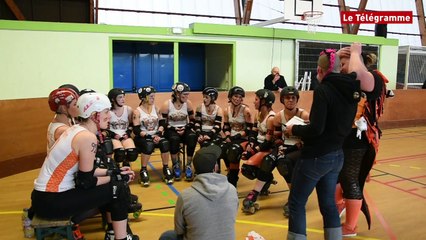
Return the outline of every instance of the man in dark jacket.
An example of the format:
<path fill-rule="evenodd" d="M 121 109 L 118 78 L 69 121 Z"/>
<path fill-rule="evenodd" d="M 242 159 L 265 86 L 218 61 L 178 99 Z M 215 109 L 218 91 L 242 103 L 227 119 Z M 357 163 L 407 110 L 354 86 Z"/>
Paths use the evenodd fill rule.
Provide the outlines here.
<path fill-rule="evenodd" d="M 282 89 L 287 86 L 286 82 L 283 76 L 281 74 L 280 76 L 280 71 L 278 67 L 273 67 L 270 74 L 264 79 L 264 89 L 267 89 L 273 91 L 277 91 L 281 92 Z"/>
<path fill-rule="evenodd" d="M 347 75 L 340 74 L 340 60 L 334 50 L 328 49 L 321 52 L 318 62 L 317 78 L 320 83 L 315 90 L 310 115 L 310 123 L 306 125 L 290 125 L 286 127 L 285 134 L 300 136 L 304 143 L 301 158 L 296 164 L 289 199 L 289 206 L 290 210 L 288 239 L 306 239 L 306 215 L 305 206 L 309 196 L 316 187 L 320 209 L 323 216 L 324 228 L 324 239 L 342 239 L 340 219 L 337 210 L 334 199 L 336 183 L 344 160 L 342 148 L 344 139 L 350 132 L 360 96 L 360 84 L 355 74 Z"/>

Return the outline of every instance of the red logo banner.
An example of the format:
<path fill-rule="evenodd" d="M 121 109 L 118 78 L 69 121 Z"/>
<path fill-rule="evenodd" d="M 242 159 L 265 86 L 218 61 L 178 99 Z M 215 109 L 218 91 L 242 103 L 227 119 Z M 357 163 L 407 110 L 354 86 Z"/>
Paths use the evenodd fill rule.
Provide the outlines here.
<path fill-rule="evenodd" d="M 348 11 L 340 11 L 341 24 L 362 24 L 360 23 L 368 24 L 413 24 L 413 15 L 412 11 L 382 11 L 370 12 Z"/>

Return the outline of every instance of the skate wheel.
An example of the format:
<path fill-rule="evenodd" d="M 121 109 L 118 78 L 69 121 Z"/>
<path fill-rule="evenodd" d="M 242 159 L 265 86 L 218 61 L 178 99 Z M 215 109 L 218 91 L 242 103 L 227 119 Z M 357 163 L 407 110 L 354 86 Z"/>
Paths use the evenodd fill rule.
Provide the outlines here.
<path fill-rule="evenodd" d="M 151 182 L 143 182 L 140 184 L 144 187 L 149 187 L 150 183 Z"/>
<path fill-rule="evenodd" d="M 141 210 L 134 212 L 133 215 L 134 218 L 137 219 L 140 217 L 141 211 Z"/>
<path fill-rule="evenodd" d="M 249 209 L 249 213 L 252 214 L 254 214 L 256 211 L 257 210 L 255 206 L 251 206 Z"/>
<path fill-rule="evenodd" d="M 258 203 L 254 203 L 254 206 L 255 210 L 259 210 L 260 209 L 260 205 Z"/>

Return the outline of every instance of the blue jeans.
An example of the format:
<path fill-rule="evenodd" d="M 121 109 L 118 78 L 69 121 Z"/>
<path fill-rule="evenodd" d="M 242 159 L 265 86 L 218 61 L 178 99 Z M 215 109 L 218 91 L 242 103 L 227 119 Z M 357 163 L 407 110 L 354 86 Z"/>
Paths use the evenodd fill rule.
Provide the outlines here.
<path fill-rule="evenodd" d="M 302 158 L 297 161 L 294 171 L 289 199 L 289 208 L 290 212 L 289 221 L 289 232 L 306 236 L 306 211 L 305 207 L 308 199 L 314 188 L 316 188 L 320 210 L 323 217 L 324 228 L 337 228 L 341 226 L 340 220 L 335 201 L 335 191 L 339 173 L 342 168 L 344 159 L 343 151 L 340 149 L 319 157 L 310 159 Z"/>

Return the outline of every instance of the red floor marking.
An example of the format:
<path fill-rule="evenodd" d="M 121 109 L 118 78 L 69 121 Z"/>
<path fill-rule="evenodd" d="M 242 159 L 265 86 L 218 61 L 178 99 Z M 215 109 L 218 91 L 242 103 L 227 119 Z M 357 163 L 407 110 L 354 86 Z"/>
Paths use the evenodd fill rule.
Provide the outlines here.
<path fill-rule="evenodd" d="M 368 204 L 373 209 L 376 216 L 379 221 L 383 227 L 385 231 L 391 240 L 396 240 L 397 238 L 396 236 L 380 212 L 379 212 L 377 207 L 373 200 L 370 197 L 367 192 L 368 191 L 364 191 L 364 197 L 365 197 Z"/>
<path fill-rule="evenodd" d="M 426 196 L 424 196 L 411 192 L 410 192 L 405 189 L 404 189 L 394 186 L 393 185 L 378 181 L 375 179 L 370 180 L 387 186 L 401 191 L 412 195 L 417 196 L 423 199 L 426 199 Z"/>
<path fill-rule="evenodd" d="M 411 177 L 410 178 L 404 177 L 403 179 L 399 179 L 390 181 L 384 182 L 386 184 L 390 184 L 399 182 L 409 180 L 417 179 L 422 178 L 426 178 L 426 175 L 421 175 L 423 176 Z"/>
<path fill-rule="evenodd" d="M 412 192 L 420 190 L 417 188 L 412 188 L 414 189 L 409 189 L 406 191 Z"/>
<path fill-rule="evenodd" d="M 377 159 L 376 161 L 379 163 L 386 163 L 398 161 L 413 159 L 421 157 L 426 157 L 426 153 L 422 154 L 412 155 L 396 157 L 383 159 Z"/>

